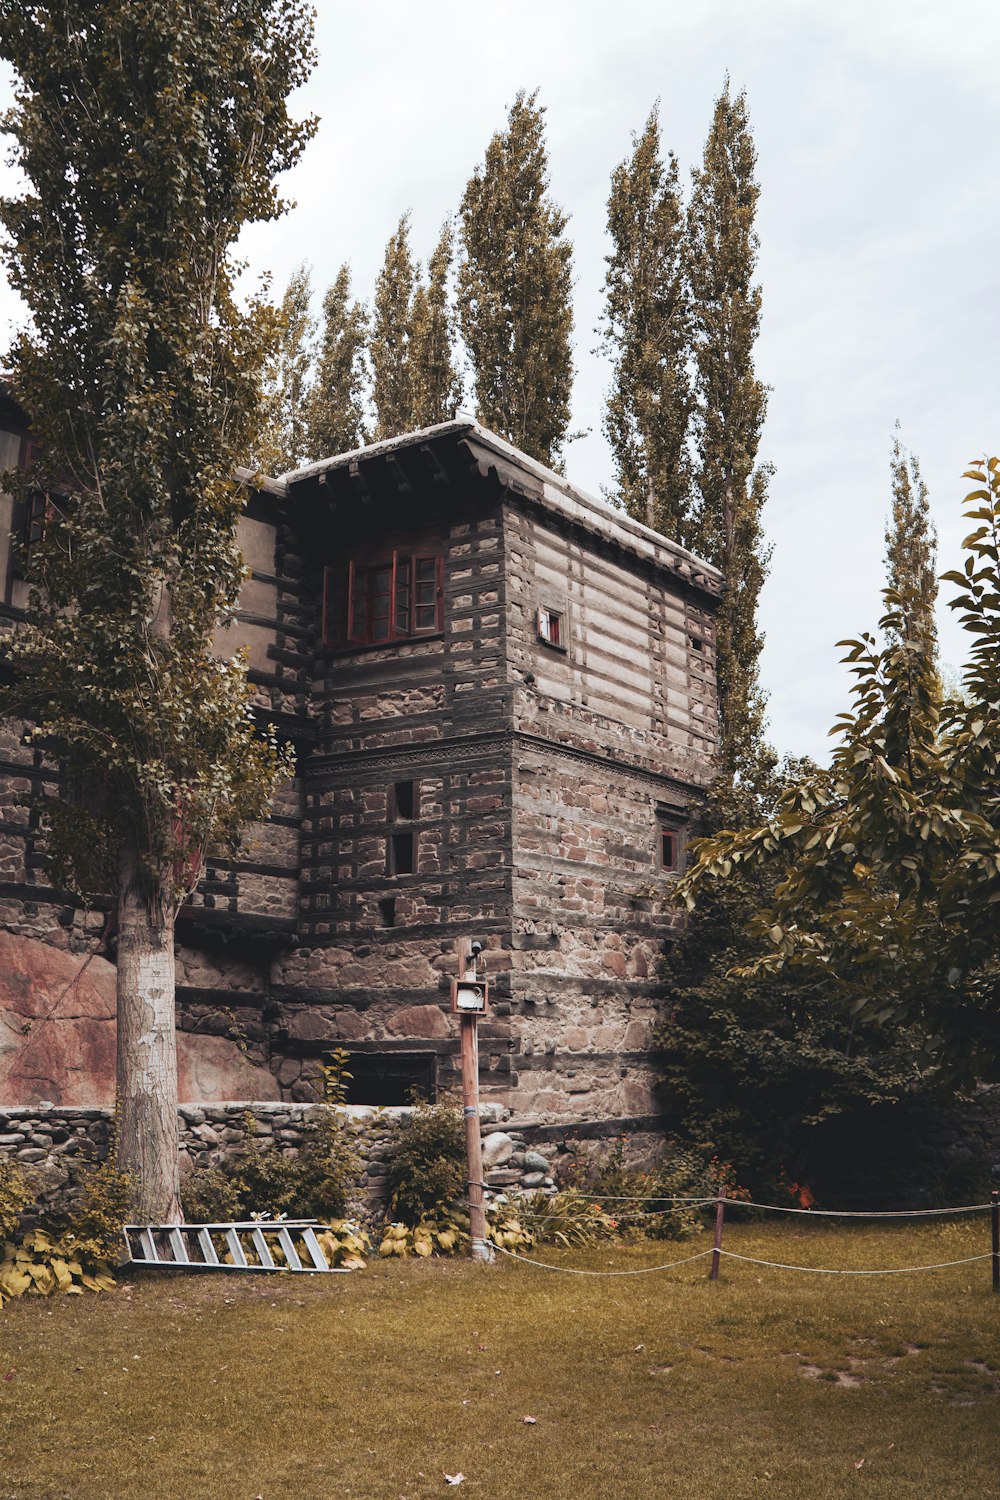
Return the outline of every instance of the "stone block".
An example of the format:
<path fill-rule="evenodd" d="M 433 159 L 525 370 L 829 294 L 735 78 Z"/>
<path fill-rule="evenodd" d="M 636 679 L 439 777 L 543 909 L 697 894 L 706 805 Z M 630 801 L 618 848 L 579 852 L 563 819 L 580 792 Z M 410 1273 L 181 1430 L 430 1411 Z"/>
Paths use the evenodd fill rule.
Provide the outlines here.
<path fill-rule="evenodd" d="M 489 1135 L 482 1143 L 482 1160 L 484 1170 L 488 1172 L 493 1169 L 503 1167 L 510 1159 L 514 1150 L 514 1143 L 510 1136 L 501 1132 Z"/>
<path fill-rule="evenodd" d="M 398 1037 L 410 1037 L 426 1039 L 442 1039 L 451 1036 L 451 1029 L 445 1016 L 437 1005 L 411 1005 L 398 1012 L 386 1022 L 386 1030 L 392 1035 Z"/>

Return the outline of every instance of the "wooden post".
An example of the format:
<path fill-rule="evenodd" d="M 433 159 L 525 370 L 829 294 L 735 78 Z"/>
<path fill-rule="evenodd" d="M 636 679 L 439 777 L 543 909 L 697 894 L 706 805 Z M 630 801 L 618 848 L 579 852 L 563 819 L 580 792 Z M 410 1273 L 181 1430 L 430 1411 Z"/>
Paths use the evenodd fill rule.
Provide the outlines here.
<path fill-rule="evenodd" d="M 479 1104 L 477 1014 L 460 1014 L 460 1039 L 463 1105 L 468 1175 L 467 1194 L 469 1209 L 472 1259 L 489 1263 L 495 1258 L 486 1236 L 486 1228 Z M 462 939 L 458 945 L 458 978 L 476 980 L 476 968 L 472 957 L 470 941 Z"/>
<path fill-rule="evenodd" d="M 717 1200 L 714 1238 L 712 1260 L 709 1275 L 709 1280 L 714 1281 L 718 1279 L 721 1256 L 725 1209 L 725 1200 L 721 1194 Z"/>
<path fill-rule="evenodd" d="M 995 1293 L 1000 1291 L 1000 1190 L 994 1189 L 991 1193 L 991 1232 L 992 1288 Z"/>

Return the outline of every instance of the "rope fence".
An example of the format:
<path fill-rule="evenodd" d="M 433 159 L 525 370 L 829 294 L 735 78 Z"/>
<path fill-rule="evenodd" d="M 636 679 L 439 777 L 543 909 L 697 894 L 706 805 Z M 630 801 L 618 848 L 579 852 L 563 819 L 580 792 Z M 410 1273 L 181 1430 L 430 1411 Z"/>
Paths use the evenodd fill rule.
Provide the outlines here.
<path fill-rule="evenodd" d="M 661 1217 L 663 1210 L 649 1210 L 649 1203 L 710 1207 L 716 1210 L 713 1248 L 700 1250 L 688 1256 L 655 1266 L 616 1270 L 593 1270 L 547 1263 L 500 1246 L 493 1247 L 511 1259 L 536 1268 L 571 1275 L 597 1277 L 623 1277 L 645 1275 L 671 1270 L 711 1256 L 710 1280 L 717 1280 L 722 1257 L 759 1267 L 809 1275 L 860 1277 L 910 1275 L 991 1261 L 993 1292 L 1000 1292 L 1000 1191 L 994 1191 L 989 1202 L 942 1208 L 860 1211 L 807 1209 L 760 1203 L 721 1195 L 714 1198 L 609 1195 L 597 1193 L 583 1195 L 597 1203 L 644 1203 L 647 1209 L 629 1211 L 629 1217 Z M 934 1263 L 900 1266 L 853 1269 L 849 1268 L 805 1266 L 749 1256 L 722 1246 L 726 1207 L 749 1208 L 763 1212 L 799 1214 L 817 1218 L 880 1220 L 925 1219 L 990 1212 L 991 1219 L 991 1249 L 976 1255 Z M 544 1223 L 562 1216 L 531 1214 L 529 1222 Z"/>

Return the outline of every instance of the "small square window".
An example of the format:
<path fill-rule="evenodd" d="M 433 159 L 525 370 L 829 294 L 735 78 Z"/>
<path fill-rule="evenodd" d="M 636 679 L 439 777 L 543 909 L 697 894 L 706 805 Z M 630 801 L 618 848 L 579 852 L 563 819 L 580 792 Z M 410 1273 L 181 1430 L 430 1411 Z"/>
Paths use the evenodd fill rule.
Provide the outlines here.
<path fill-rule="evenodd" d="M 563 617 L 561 613 L 553 610 L 546 606 L 539 606 L 537 614 L 537 631 L 539 639 L 550 645 L 558 647 L 564 647 Z"/>

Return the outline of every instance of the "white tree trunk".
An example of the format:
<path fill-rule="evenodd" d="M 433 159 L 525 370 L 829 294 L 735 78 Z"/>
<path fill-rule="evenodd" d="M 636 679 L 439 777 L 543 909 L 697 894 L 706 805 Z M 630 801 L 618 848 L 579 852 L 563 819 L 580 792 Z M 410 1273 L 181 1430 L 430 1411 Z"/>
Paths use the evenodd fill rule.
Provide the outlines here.
<path fill-rule="evenodd" d="M 140 881 L 138 862 L 133 851 L 124 850 L 119 864 L 117 987 L 117 1089 L 120 1118 L 119 1165 L 133 1176 L 136 1188 L 136 1222 L 173 1224 L 182 1220 L 179 1189 L 179 1149 L 175 1003 L 174 916 L 171 891 L 150 900 Z"/>

